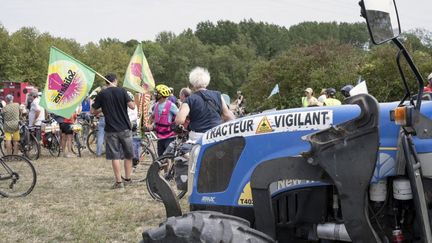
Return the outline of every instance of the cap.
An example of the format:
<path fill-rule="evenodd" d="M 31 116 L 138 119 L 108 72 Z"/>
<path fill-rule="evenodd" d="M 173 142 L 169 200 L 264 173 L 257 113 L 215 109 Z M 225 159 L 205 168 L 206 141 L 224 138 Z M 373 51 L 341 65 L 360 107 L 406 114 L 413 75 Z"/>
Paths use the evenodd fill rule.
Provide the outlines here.
<path fill-rule="evenodd" d="M 312 94 L 313 92 L 312 88 L 306 88 L 304 91 L 309 93 Z"/>

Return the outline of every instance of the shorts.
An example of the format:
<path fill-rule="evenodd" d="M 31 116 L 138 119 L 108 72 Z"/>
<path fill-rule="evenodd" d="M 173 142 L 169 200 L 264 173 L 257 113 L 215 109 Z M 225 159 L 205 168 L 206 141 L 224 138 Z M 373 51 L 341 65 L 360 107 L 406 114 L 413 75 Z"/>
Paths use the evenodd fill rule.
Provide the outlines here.
<path fill-rule="evenodd" d="M 11 141 L 11 140 L 15 141 L 19 141 L 20 139 L 20 133 L 18 129 L 17 131 L 13 132 L 6 132 L 4 133 L 5 137 L 6 142 L 7 141 Z"/>
<path fill-rule="evenodd" d="M 133 157 L 132 134 L 130 130 L 126 130 L 121 132 L 105 132 L 106 152 L 106 160 L 115 160 L 126 159 L 131 160 Z"/>
<path fill-rule="evenodd" d="M 169 137 L 171 138 L 163 139 L 159 139 L 157 142 L 157 148 L 158 156 L 159 156 L 163 155 L 165 151 L 169 146 L 170 143 L 175 140 L 175 137 Z"/>
<path fill-rule="evenodd" d="M 72 125 L 73 124 L 65 123 L 61 123 L 60 125 L 60 129 L 62 133 L 69 135 L 73 134 Z"/>

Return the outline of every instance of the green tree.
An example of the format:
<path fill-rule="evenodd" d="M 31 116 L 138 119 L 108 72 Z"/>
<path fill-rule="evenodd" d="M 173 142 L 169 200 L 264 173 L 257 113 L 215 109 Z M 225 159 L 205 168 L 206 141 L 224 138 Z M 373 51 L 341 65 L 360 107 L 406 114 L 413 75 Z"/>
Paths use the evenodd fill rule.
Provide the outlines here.
<path fill-rule="evenodd" d="M 8 31 L 3 27 L 5 26 L 0 25 L 0 81 L 9 79 L 9 76 L 11 76 L 13 67 L 12 68 L 13 60 L 13 53 L 11 52 L 9 35 Z"/>
<path fill-rule="evenodd" d="M 350 45 L 344 44 L 339 44 L 334 41 L 329 41 L 307 46 L 292 48 L 280 56 L 267 62 L 262 61 L 256 64 L 252 70 L 250 77 L 250 82 L 244 86 L 245 96 L 248 100 L 248 105 L 251 110 L 261 110 L 277 106 L 278 108 L 297 107 L 301 105 L 301 97 L 305 88 L 310 87 L 317 91 L 323 88 L 335 87 L 338 91 L 342 86 L 356 82 L 358 75 L 358 66 L 361 62 L 363 58 L 362 51 Z M 277 84 L 279 83 L 281 99 L 267 98 L 273 88 Z"/>
<path fill-rule="evenodd" d="M 25 81 L 35 85 L 39 87 L 42 87 L 46 80 L 46 67 L 44 63 L 43 57 L 39 55 L 41 47 L 38 45 L 37 40 L 40 34 L 35 28 L 30 28 L 24 27 L 19 30 L 11 35 L 10 40 L 10 45 L 13 56 L 12 66 L 13 70 L 8 78 L 13 81 Z"/>

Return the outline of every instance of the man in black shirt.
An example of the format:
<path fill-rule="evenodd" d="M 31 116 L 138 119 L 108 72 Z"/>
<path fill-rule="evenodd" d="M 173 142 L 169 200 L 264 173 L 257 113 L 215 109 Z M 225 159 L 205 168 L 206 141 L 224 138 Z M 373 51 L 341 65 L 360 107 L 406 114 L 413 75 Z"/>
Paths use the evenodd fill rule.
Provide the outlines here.
<path fill-rule="evenodd" d="M 116 182 L 115 182 L 112 189 L 124 188 L 124 184 L 132 183 L 130 177 L 132 169 L 132 161 L 133 155 L 131 126 L 126 108 L 135 109 L 135 102 L 130 98 L 125 89 L 117 87 L 117 79 L 115 74 L 108 74 L 106 77 L 107 88 L 101 91 L 96 97 L 91 109 L 91 113 L 95 115 L 102 111 L 105 117 L 105 130 L 106 159 L 111 160 Z M 123 184 L 121 173 L 120 159 L 124 159 L 125 176 Z"/>

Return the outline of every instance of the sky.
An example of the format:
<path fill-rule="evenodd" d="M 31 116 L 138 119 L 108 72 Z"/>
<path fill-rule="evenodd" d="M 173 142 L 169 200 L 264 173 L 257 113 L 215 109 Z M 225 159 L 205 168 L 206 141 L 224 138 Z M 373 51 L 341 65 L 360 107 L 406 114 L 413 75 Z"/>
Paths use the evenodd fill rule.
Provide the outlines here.
<path fill-rule="evenodd" d="M 158 33 L 165 31 L 171 31 L 177 34 L 188 28 L 194 29 L 199 22 L 206 21 L 228 20 L 239 22 L 244 19 L 251 19 L 288 27 L 306 21 L 365 22 L 359 15 L 360 11 L 357 0 L 0 0 L 0 23 L 11 33 L 16 31 L 22 27 L 35 27 L 41 32 L 47 32 L 56 37 L 71 38 L 83 44 L 90 42 L 96 42 L 102 38 L 116 38 L 122 41 L 127 41 L 131 39 L 142 40 L 154 40 Z M 432 0 L 396 0 L 399 14 L 402 31 L 418 28 L 424 28 L 432 32 Z"/>

